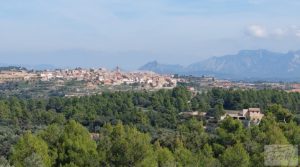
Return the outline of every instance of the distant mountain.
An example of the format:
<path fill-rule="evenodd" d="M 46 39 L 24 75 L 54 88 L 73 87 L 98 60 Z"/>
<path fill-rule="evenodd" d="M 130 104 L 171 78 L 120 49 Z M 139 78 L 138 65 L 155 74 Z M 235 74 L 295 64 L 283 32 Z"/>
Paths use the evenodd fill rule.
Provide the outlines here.
<path fill-rule="evenodd" d="M 2 67 L 6 68 L 7 67 L 23 67 L 29 70 L 52 70 L 58 68 L 54 66 L 53 65 L 45 64 L 32 65 L 20 64 L 6 64 L 0 63 L 0 68 Z"/>
<path fill-rule="evenodd" d="M 57 67 L 52 65 L 46 64 L 40 64 L 36 65 L 24 65 L 22 66 L 28 68 L 26 69 L 41 70 L 53 70 L 57 68 L 59 67 Z"/>
<path fill-rule="evenodd" d="M 194 63 L 186 67 L 184 67 L 177 65 L 163 65 L 156 62 L 157 66 L 154 65 L 152 66 L 147 65 L 140 69 L 143 70 L 148 70 L 160 73 L 176 73 L 180 74 L 200 76 L 201 75 L 212 75 L 220 78 L 236 80 L 271 80 L 275 81 L 281 80 L 296 81 L 300 81 L 300 51 L 284 53 L 278 53 L 272 52 L 265 50 L 243 50 L 238 53 L 234 55 L 227 55 L 219 57 L 213 57 L 200 62 Z M 167 70 L 161 70 L 163 69 L 169 69 Z"/>
<path fill-rule="evenodd" d="M 146 64 L 139 68 L 139 70 L 148 71 L 153 71 L 157 73 L 165 74 L 176 73 L 181 73 L 186 69 L 182 66 L 178 65 L 174 65 L 160 64 L 156 61 L 151 61 L 153 62 L 150 62 Z"/>

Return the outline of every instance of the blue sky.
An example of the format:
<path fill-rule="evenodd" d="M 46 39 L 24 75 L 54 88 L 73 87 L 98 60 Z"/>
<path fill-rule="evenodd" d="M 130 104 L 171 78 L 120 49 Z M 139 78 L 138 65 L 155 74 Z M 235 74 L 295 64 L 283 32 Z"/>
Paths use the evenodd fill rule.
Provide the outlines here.
<path fill-rule="evenodd" d="M 134 69 L 148 61 L 157 60 L 162 63 L 177 64 L 187 64 L 205 59 L 211 56 L 220 56 L 226 54 L 231 54 L 243 49 L 268 49 L 274 51 L 284 52 L 300 49 L 300 0 L 294 0 L 25 0 L 0 0 L 0 63 L 13 64 L 51 64 L 59 66 L 112 67 L 117 65 L 129 69 Z"/>

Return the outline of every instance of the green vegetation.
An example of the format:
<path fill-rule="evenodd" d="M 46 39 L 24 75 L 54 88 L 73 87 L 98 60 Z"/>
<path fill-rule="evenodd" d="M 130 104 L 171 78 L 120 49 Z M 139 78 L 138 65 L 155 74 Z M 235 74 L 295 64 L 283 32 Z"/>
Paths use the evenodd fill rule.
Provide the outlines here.
<path fill-rule="evenodd" d="M 300 122 L 298 114 L 300 114 L 300 94 L 273 90 L 248 91 L 215 89 L 194 96 L 183 87 L 178 87 L 171 90 L 160 90 L 155 92 L 139 91 L 105 93 L 98 95 L 66 98 L 62 97 L 52 97 L 48 99 L 38 99 L 9 97 L 0 99 L 0 166 L 14 166 L 18 167 L 37 166 L 96 166 L 157 166 L 161 167 L 188 166 L 212 167 L 217 166 L 233 167 L 246 166 L 263 166 L 263 152 L 265 144 L 287 144 L 300 145 Z M 216 124 L 216 128 L 208 132 L 205 128 L 209 124 L 203 119 L 183 119 L 179 114 L 180 112 L 196 110 L 206 112 L 212 116 L 218 117 L 222 115 L 225 109 L 240 109 L 249 107 L 260 107 L 265 115 L 260 125 L 247 128 L 239 121 L 228 118 Z"/>
<path fill-rule="evenodd" d="M 27 98 L 31 98 L 35 99 L 40 98 L 59 97 L 70 96 L 78 96 L 93 95 L 100 94 L 104 92 L 129 91 L 140 91 L 145 89 L 142 85 L 138 84 L 130 84 L 110 85 L 106 85 L 99 83 L 92 83 L 93 87 L 89 87 L 89 82 L 85 81 L 71 80 L 54 80 L 46 81 L 36 80 L 34 81 L 13 81 L 2 83 L 0 83 L 0 97 L 10 97 Z M 147 88 L 148 90 L 152 88 Z"/>

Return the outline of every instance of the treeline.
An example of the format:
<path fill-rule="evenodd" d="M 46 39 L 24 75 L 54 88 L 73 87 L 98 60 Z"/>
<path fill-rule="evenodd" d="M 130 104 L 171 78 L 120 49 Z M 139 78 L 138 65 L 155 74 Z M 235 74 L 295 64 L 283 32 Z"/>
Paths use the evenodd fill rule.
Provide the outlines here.
<path fill-rule="evenodd" d="M 194 96 L 183 87 L 178 87 L 171 90 L 162 90 L 155 92 L 125 92 L 105 93 L 101 95 L 68 98 L 58 97 L 53 97 L 49 99 L 21 99 L 13 97 L 6 99 L 0 99 L 0 119 L 12 121 L 17 125 L 23 126 L 23 129 L 32 125 L 47 125 L 55 122 L 73 119 L 89 127 L 92 132 L 96 126 L 101 126 L 108 122 L 114 123 L 119 120 L 126 124 L 133 123 L 141 123 L 147 119 L 151 126 L 168 128 L 172 128 L 176 127 L 178 113 L 181 112 L 194 110 L 211 113 L 225 109 L 230 109 L 234 110 L 252 107 L 260 107 L 263 111 L 269 106 L 273 104 L 279 104 L 285 108 L 290 110 L 293 114 L 300 114 L 300 94 L 274 90 L 235 90 L 213 89 L 207 92 L 198 94 Z"/>
<path fill-rule="evenodd" d="M 34 134 L 27 132 L 22 136 L 12 148 L 8 160 L 3 159 L 0 163 L 9 165 L 11 164 L 17 167 L 30 166 L 38 167 L 41 166 L 110 166 L 143 166 L 147 167 L 151 166 L 155 167 L 176 166 L 198 166 L 203 167 L 212 166 L 238 167 L 259 166 L 264 166 L 264 146 L 272 144 L 299 144 L 300 140 L 300 128 L 294 122 L 282 123 L 276 122 L 276 118 L 270 112 L 265 120 L 258 126 L 245 129 L 241 122 L 230 118 L 227 119 L 220 124 L 213 135 L 205 132 L 202 122 L 195 119 L 179 124 L 174 133 L 166 133 L 158 138 L 154 139 L 147 133 L 140 132 L 132 125 L 124 125 L 118 122 L 116 125 L 106 124 L 100 128 L 95 138 L 92 138 L 88 130 L 80 124 L 73 121 L 69 121 L 63 125 L 55 124 L 50 125 L 46 129 L 39 131 Z"/>
<path fill-rule="evenodd" d="M 0 100 L 0 153 L 1 159 L 0 164 L 19 166 L 263 166 L 263 147 L 267 144 L 292 144 L 296 145 L 300 143 L 300 130 L 297 117 L 299 110 L 300 95 L 296 93 L 287 93 L 282 91 L 268 90 L 254 91 L 213 89 L 204 93 L 193 95 L 183 87 L 178 87 L 171 90 L 162 90 L 155 92 L 125 92 L 105 93 L 101 95 L 67 98 L 56 97 L 48 99 L 27 99 L 9 98 Z M 250 107 L 261 107 L 266 116 L 258 127 L 245 128 L 241 122 L 230 119 L 221 122 L 213 132 L 205 132 L 206 120 L 184 120 L 179 116 L 179 112 L 195 110 L 207 112 L 213 116 L 218 117 L 224 113 L 224 109 L 240 109 Z"/>
<path fill-rule="evenodd" d="M 6 71 L 15 70 L 20 71 L 18 70 L 23 70 L 27 71 L 28 70 L 24 67 L 12 66 L 9 66 L 5 67 L 0 67 L 0 71 Z"/>

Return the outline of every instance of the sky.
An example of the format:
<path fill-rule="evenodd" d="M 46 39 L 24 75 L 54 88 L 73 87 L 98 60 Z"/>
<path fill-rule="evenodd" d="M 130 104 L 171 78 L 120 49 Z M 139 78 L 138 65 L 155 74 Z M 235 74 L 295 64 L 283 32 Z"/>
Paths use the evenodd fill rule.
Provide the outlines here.
<path fill-rule="evenodd" d="M 266 49 L 278 52 L 287 52 L 293 50 L 300 50 L 300 0 L 294 0 L 25 0 L 0 0 L 0 64 L 50 64 L 60 67 L 106 67 L 111 68 L 117 65 L 126 69 L 136 69 L 149 61 L 157 60 L 162 63 L 187 65 L 210 57 L 236 53 L 240 50 L 249 49 Z"/>

